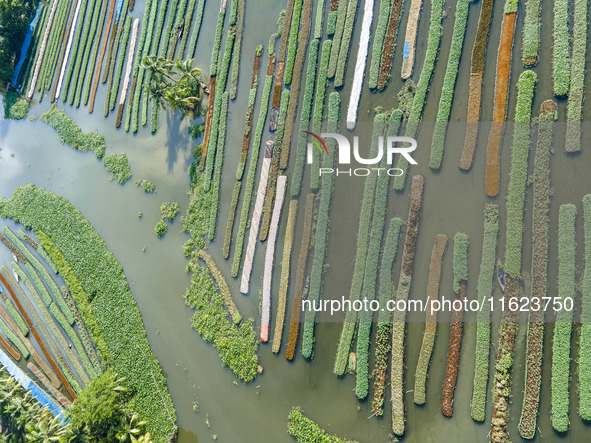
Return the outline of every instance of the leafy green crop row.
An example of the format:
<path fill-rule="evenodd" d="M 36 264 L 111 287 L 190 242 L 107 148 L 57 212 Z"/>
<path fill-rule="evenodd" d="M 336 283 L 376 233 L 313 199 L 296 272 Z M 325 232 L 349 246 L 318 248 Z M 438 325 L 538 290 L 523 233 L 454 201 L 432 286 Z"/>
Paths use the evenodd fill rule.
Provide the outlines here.
<path fill-rule="evenodd" d="M 237 277 L 243 253 L 243 248 L 254 188 L 256 171 L 258 166 L 259 156 L 261 141 L 267 115 L 269 101 L 273 80 L 273 75 L 267 75 L 264 84 L 260 109 L 251 150 L 251 160 L 249 165 L 247 177 L 245 185 L 245 192 L 240 216 L 239 229 L 236 238 L 236 243 L 232 265 L 231 277 Z"/>
<path fill-rule="evenodd" d="M 348 1 L 340 0 L 338 5 L 337 16 L 330 54 L 330 57 L 327 74 L 327 78 L 334 78 L 336 71 L 340 48 L 343 35 L 347 11 Z"/>
<path fill-rule="evenodd" d="M 219 205 L 221 190 L 222 174 L 222 170 L 224 158 L 224 151 L 226 138 L 229 95 L 226 90 L 223 94 L 220 116 L 219 133 L 215 161 L 211 192 L 212 196 L 212 204 L 210 216 L 208 239 L 213 240 L 215 237 L 219 209 Z"/>
<path fill-rule="evenodd" d="M 570 348 L 572 324 L 572 311 L 562 309 L 557 312 L 552 349 L 552 368 L 551 391 L 552 410 L 551 419 L 553 428 L 559 432 L 566 432 L 569 427 L 569 393 L 570 371 Z M 576 240 L 575 223 L 577 210 L 575 206 L 571 204 L 560 205 L 558 224 L 558 295 L 564 302 L 567 298 L 575 299 L 576 247 Z"/>
<path fill-rule="evenodd" d="M 574 16 L 573 39 L 570 88 L 567 111 L 566 141 L 565 148 L 566 152 L 578 152 L 581 148 L 581 132 L 582 108 L 584 96 L 585 70 L 587 47 L 587 36 L 588 0 L 575 0 L 574 5 Z"/>
<path fill-rule="evenodd" d="M 223 32 L 225 13 L 226 12 L 225 8 L 221 8 L 218 14 L 218 16 L 214 41 L 212 52 L 210 68 L 210 76 L 215 76 L 218 72 L 218 66 L 220 55 L 221 43 Z"/>
<path fill-rule="evenodd" d="M 0 329 L 8 339 L 18 350 L 23 358 L 26 359 L 29 357 L 29 352 L 24 344 L 8 326 L 3 319 L 0 319 Z"/>
<path fill-rule="evenodd" d="M 445 0 L 433 0 L 431 7 L 431 18 L 427 44 L 426 54 L 422 70 L 420 75 L 408 120 L 407 129 L 405 135 L 412 138 L 416 136 L 426 102 L 429 88 L 437 59 L 442 33 L 443 4 Z M 408 167 L 408 160 L 401 155 L 396 166 L 404 172 L 400 175 L 394 178 L 394 189 L 400 191 L 404 189 Z"/>
<path fill-rule="evenodd" d="M 569 0 L 556 0 L 554 3 L 553 18 L 554 22 L 553 39 L 554 37 L 553 46 L 552 62 L 553 70 L 553 86 L 554 94 L 558 96 L 565 96 L 569 93 L 571 64 L 570 61 L 570 44 L 569 21 L 569 15 L 568 11 L 569 5 Z"/>
<path fill-rule="evenodd" d="M 334 79 L 334 83 L 335 87 L 339 87 L 343 85 L 345 72 L 351 44 L 352 35 L 354 27 L 359 0 L 350 0 L 348 3 L 347 14 L 340 46 L 338 59 Z"/>
<path fill-rule="evenodd" d="M 237 35 L 233 50 L 232 61 L 231 88 L 230 93 L 230 97 L 233 101 L 237 96 L 238 81 L 240 65 L 240 57 L 242 49 L 242 39 L 244 27 L 245 4 L 245 0 L 238 0 L 238 16 Z"/>
<path fill-rule="evenodd" d="M 363 199 L 360 212 L 356 246 L 355 262 L 351 285 L 349 298 L 351 303 L 360 298 L 362 289 L 368 252 L 372 213 L 375 208 L 373 202 L 375 197 L 375 193 L 377 181 L 377 176 L 373 174 L 365 178 Z M 356 330 L 357 324 L 357 312 L 351 310 L 346 312 L 346 317 L 343 323 L 337 350 L 333 372 L 338 376 L 342 376 L 345 372 L 349 354 Z M 385 114 L 377 114 L 374 120 L 374 127 L 370 151 L 370 158 L 376 158 L 378 149 L 378 138 L 384 135 L 386 120 Z"/>
<path fill-rule="evenodd" d="M 189 42 L 185 56 L 185 58 L 193 58 L 197 41 L 200 31 L 203 17 L 203 13 L 205 4 L 205 0 L 199 0 L 199 2 L 197 5 L 197 15 L 194 21 L 194 25 Z M 187 33 L 188 36 L 188 30 Z"/>
<path fill-rule="evenodd" d="M 107 35 L 103 37 L 103 27 L 106 21 L 107 6 L 109 2 L 105 0 L 102 4 L 100 16 L 97 23 L 98 27 L 94 34 L 94 40 L 89 62 L 88 69 L 83 94 L 82 101 L 84 105 L 87 105 L 89 100 L 93 79 L 95 71 L 98 52 L 101 40 L 104 38 L 108 38 L 108 29 L 107 31 Z"/>
<path fill-rule="evenodd" d="M 491 333 L 490 320 L 490 304 L 485 303 L 482 310 L 478 312 L 476 338 L 474 379 L 471 406 L 471 417 L 477 421 L 485 421 L 485 416 L 487 389 L 489 369 L 490 337 Z M 484 215 L 484 231 L 481 262 L 477 285 L 477 296 L 479 300 L 488 300 L 492 294 L 496 268 L 496 251 L 499 227 L 498 223 L 499 209 L 497 205 L 490 204 L 485 206 Z"/>
<path fill-rule="evenodd" d="M 61 110 L 56 107 L 56 105 L 53 105 L 41 115 L 41 119 L 55 129 L 58 133 L 60 141 L 61 141 L 80 151 L 92 150 L 98 159 L 102 159 L 105 151 L 104 137 L 96 133 L 89 132 L 84 134 L 78 125 L 68 116 Z"/>
<path fill-rule="evenodd" d="M 85 318 L 93 339 L 101 350 L 98 332 L 106 344 L 110 366 L 121 376 L 125 376 L 129 387 L 134 393 L 133 407 L 140 417 L 148 421 L 147 429 L 155 441 L 166 441 L 175 431 L 176 417 L 163 374 L 145 336 L 145 331 L 139 311 L 131 293 L 121 266 L 107 249 L 103 241 L 90 224 L 68 201 L 48 191 L 28 185 L 16 189 L 11 199 L 0 199 L 0 216 L 11 219 L 35 231 L 42 244 L 60 270 L 60 274 L 64 277 L 83 315 L 93 314 L 97 321 L 94 325 Z M 53 247 L 44 242 L 47 237 L 39 232 L 42 231 L 54 241 Z M 74 275 L 79 282 L 78 287 L 70 283 Z"/>
<path fill-rule="evenodd" d="M 378 176 L 375 188 L 374 208 L 369 236 L 369 241 L 362 288 L 361 299 L 370 301 L 375 299 L 379 266 L 380 248 L 384 232 L 390 177 L 387 173 Z M 363 310 L 359 316 L 356 356 L 357 356 L 356 369 L 356 395 L 359 400 L 367 397 L 369 389 L 369 361 L 371 332 L 373 312 L 369 310 Z M 396 136 L 401 123 L 402 113 L 395 111 L 390 114 L 386 136 Z M 387 156 L 383 156 L 381 167 L 387 168 Z"/>
<path fill-rule="evenodd" d="M 585 248 L 584 252 L 585 264 L 584 275 L 582 285 L 581 338 L 580 336 L 579 359 L 579 415 L 585 420 L 591 420 L 591 194 L 586 194 L 583 199 L 584 230 Z"/>
<path fill-rule="evenodd" d="M 539 57 L 540 43 L 541 10 L 541 0 L 527 0 L 526 5 L 523 33 L 522 63 L 527 67 L 536 65 Z"/>
<path fill-rule="evenodd" d="M 328 237 L 330 222 L 330 209 L 334 185 L 334 176 L 331 174 L 326 174 L 322 176 L 320 200 L 316 217 L 316 227 L 314 237 L 314 253 L 310 278 L 310 284 L 308 298 L 312 303 L 316 302 L 320 299 L 322 280 L 322 275 L 325 267 L 326 251 L 328 244 Z M 308 309 L 305 313 L 305 319 L 303 328 L 302 349 L 303 356 L 308 359 L 312 357 L 314 346 L 314 333 L 316 312 Z M 330 131 L 337 126 L 340 113 L 340 95 L 336 92 L 332 92 L 329 98 L 329 124 L 331 127 L 326 129 Z M 329 168 L 334 167 L 335 159 L 335 147 L 333 142 L 328 155 L 324 157 L 323 166 Z"/>
<path fill-rule="evenodd" d="M 392 0 L 380 0 L 380 6 L 377 26 L 372 45 L 372 52 L 368 84 L 369 88 L 373 89 L 377 88 L 378 79 L 380 72 L 380 67 L 383 49 L 384 49 L 384 43 L 392 2 Z"/>
<path fill-rule="evenodd" d="M 121 39 L 115 70 L 110 93 L 109 108 L 110 110 L 114 110 L 118 93 L 126 55 L 126 49 L 128 45 L 133 18 L 132 16 L 128 16 Z"/>
<path fill-rule="evenodd" d="M 445 142 L 445 137 L 453 99 L 458 70 L 462 51 L 468 16 L 469 4 L 472 0 L 458 0 L 456 5 L 455 20 L 453 30 L 449 56 L 442 89 L 439 104 L 432 141 L 429 168 L 438 170 L 441 164 Z"/>
<path fill-rule="evenodd" d="M 398 28 L 404 0 L 392 0 L 392 3 L 384 42 L 384 46 L 381 55 L 380 71 L 377 84 L 377 88 L 382 91 L 385 87 L 387 82 L 390 77 L 390 70 L 393 59 L 397 37 Z"/>
<path fill-rule="evenodd" d="M 505 266 L 506 273 L 513 278 L 519 278 L 521 274 L 521 258 L 522 254 L 523 226 L 528 157 L 530 142 L 530 124 L 533 98 L 535 85 L 537 81 L 537 75 L 532 71 L 525 71 L 519 76 L 517 103 L 516 105 L 511 167 L 507 201 L 507 224 Z"/>

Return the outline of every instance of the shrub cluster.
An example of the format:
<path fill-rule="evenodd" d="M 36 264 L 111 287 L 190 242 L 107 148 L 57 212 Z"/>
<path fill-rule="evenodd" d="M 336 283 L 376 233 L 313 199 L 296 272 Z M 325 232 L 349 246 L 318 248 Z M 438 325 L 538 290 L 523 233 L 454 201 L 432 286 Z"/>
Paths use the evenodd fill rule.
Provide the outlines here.
<path fill-rule="evenodd" d="M 4 94 L 4 119 L 13 119 L 18 120 L 25 119 L 27 114 L 29 110 L 29 101 L 24 98 L 19 98 L 18 93 L 14 92 L 8 92 Z"/>
<path fill-rule="evenodd" d="M 83 133 L 78 125 L 63 111 L 57 108 L 56 105 L 52 105 L 48 110 L 41 115 L 41 119 L 55 129 L 58 133 L 60 141 L 61 141 L 80 151 L 92 150 L 99 159 L 103 158 L 105 150 L 104 137 L 94 132 Z"/>
<path fill-rule="evenodd" d="M 131 178 L 131 173 L 126 153 L 119 153 L 117 154 L 111 154 L 103 158 L 103 163 L 105 168 L 110 175 L 109 180 L 115 179 L 118 183 L 123 184 Z"/>
<path fill-rule="evenodd" d="M 219 204 L 221 193 L 222 171 L 224 156 L 224 151 L 226 138 L 229 95 L 227 91 L 223 93 L 218 134 L 218 140 L 216 152 L 214 171 L 211 190 L 212 200 L 208 238 L 214 241 L 216 229 L 219 209 Z"/>
<path fill-rule="evenodd" d="M 144 191 L 146 193 L 154 193 L 156 189 L 154 184 L 151 182 L 145 179 L 137 179 L 135 183 L 137 187 L 141 187 Z"/>

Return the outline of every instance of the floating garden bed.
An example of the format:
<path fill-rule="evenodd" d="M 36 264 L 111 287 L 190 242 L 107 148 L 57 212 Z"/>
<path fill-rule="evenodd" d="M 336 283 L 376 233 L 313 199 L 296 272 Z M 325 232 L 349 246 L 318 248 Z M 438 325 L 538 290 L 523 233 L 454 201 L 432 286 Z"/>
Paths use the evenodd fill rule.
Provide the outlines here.
<path fill-rule="evenodd" d="M 334 83 L 335 87 L 341 87 L 344 82 L 345 71 L 350 50 L 351 42 L 358 6 L 360 0 L 350 0 L 348 3 L 346 17 L 338 55 L 337 64 L 334 77 Z M 371 4 L 371 16 L 373 12 L 373 1 L 370 0 Z"/>
<path fill-rule="evenodd" d="M 386 84 L 390 77 L 391 64 L 393 60 L 397 37 L 398 27 L 402 10 L 403 0 L 392 0 L 392 7 L 390 13 L 383 49 L 381 55 L 380 71 L 378 79 L 377 88 L 382 91 L 385 88 Z"/>
<path fill-rule="evenodd" d="M 134 55 L 136 46 L 136 42 L 139 26 L 139 19 L 134 20 L 130 44 L 130 48 L 128 54 L 126 70 L 122 89 L 120 97 L 118 110 L 115 127 L 120 127 L 129 84 L 130 76 L 132 75 Z M 133 97 L 133 92 L 137 78 L 134 75 L 131 86 L 132 95 Z M 132 98 L 131 96 L 128 105 L 128 112 L 131 112 L 132 104 Z M 128 130 L 128 125 L 129 119 L 126 119 L 126 130 Z"/>
<path fill-rule="evenodd" d="M 580 344 L 579 351 L 579 414 L 582 419 L 587 421 L 591 420 L 591 194 L 586 194 L 583 199 L 584 233 L 584 261 L 585 265 L 582 286 L 582 298 Z"/>
<path fill-rule="evenodd" d="M 337 17 L 335 25 L 335 30 L 333 34 L 331 50 L 327 74 L 327 78 L 334 78 L 335 76 L 341 43 L 343 36 L 344 29 L 348 6 L 349 2 L 344 0 L 339 0 L 337 12 Z"/>
<path fill-rule="evenodd" d="M 117 52 L 117 58 L 116 63 L 113 63 L 113 70 L 108 80 L 104 114 L 107 117 L 109 110 L 114 110 L 117 101 L 117 97 L 121 81 L 121 77 L 123 73 L 123 69 L 126 58 L 127 49 L 132 26 L 133 18 L 129 15 L 124 25 L 122 35 L 116 41 L 119 48 Z"/>
<path fill-rule="evenodd" d="M 557 108 L 555 102 L 548 100 L 541 104 L 538 128 L 538 135 L 534 166 L 533 188 L 532 235 L 532 283 L 530 300 L 541 304 L 547 293 L 548 277 L 548 256 L 549 210 L 551 190 L 550 181 L 550 159 L 555 121 L 557 117 Z M 520 435 L 524 438 L 531 439 L 535 436 L 542 376 L 543 345 L 544 339 L 544 314 L 542 310 L 532 310 L 529 314 L 527 330 L 524 395 L 519 428 Z"/>
<path fill-rule="evenodd" d="M 421 346 L 415 374 L 414 397 L 414 403 L 420 405 L 425 403 L 427 374 L 437 333 L 437 311 L 433 312 L 427 308 L 425 329 Z M 427 288 L 427 300 L 438 300 L 443 255 L 447 245 L 448 238 L 443 234 L 436 235 L 432 252 L 429 273 Z"/>
<path fill-rule="evenodd" d="M 384 47 L 385 39 L 390 15 L 392 7 L 392 0 L 380 0 L 378 19 L 374 38 L 373 39 L 368 83 L 369 89 L 377 89 L 378 78 L 381 71 L 380 68 L 382 60 L 382 54 L 385 48 Z"/>
<path fill-rule="evenodd" d="M 539 60 L 540 40 L 541 14 L 542 1 L 538 0 L 526 0 L 523 34 L 522 61 L 525 67 L 535 66 Z"/>
<path fill-rule="evenodd" d="M 560 97 L 565 96 L 569 93 L 570 83 L 571 60 L 570 45 L 569 18 L 569 0 L 557 0 L 554 2 L 553 19 L 554 26 L 553 31 L 553 50 L 552 54 L 553 82 L 553 90 L 555 95 Z"/>

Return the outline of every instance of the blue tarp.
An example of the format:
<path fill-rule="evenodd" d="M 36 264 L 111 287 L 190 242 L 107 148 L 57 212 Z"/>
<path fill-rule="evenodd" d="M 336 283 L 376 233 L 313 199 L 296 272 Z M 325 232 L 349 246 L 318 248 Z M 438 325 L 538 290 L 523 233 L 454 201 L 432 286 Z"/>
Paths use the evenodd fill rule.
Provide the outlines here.
<path fill-rule="evenodd" d="M 118 23 L 122 12 L 123 0 L 117 0 L 116 6 L 115 7 L 116 13 L 116 17 L 115 22 Z"/>
<path fill-rule="evenodd" d="M 410 43 L 409 41 L 405 41 L 404 43 L 403 54 L 403 58 L 408 58 L 409 54 L 410 47 Z"/>
<path fill-rule="evenodd" d="M 9 357 L 0 349 L 0 364 L 5 367 L 9 374 L 19 382 L 20 382 L 23 388 L 30 392 L 35 399 L 49 410 L 54 416 L 58 416 L 64 412 L 60 406 L 55 402 L 36 384 L 19 368 L 15 365 Z M 62 415 L 61 421 L 67 420 L 66 419 L 65 415 Z"/>

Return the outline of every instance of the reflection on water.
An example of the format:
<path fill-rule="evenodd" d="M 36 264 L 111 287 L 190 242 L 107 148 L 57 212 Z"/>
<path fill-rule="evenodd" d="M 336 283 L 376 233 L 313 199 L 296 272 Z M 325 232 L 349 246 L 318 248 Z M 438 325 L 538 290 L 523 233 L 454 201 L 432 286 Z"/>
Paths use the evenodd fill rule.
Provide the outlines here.
<path fill-rule="evenodd" d="M 0 195 L 8 197 L 17 186 L 31 182 L 63 195 L 82 211 L 123 266 L 141 312 L 151 345 L 168 376 L 168 384 L 179 418 L 179 443 L 206 441 L 215 433 L 224 441 L 290 442 L 286 429 L 287 414 L 293 405 L 301 405 L 306 413 L 329 432 L 367 442 L 386 442 L 390 433 L 390 405 L 386 400 L 384 418 L 371 417 L 370 401 L 355 401 L 353 376 L 338 379 L 331 373 L 341 325 L 323 321 L 317 325 L 314 361 L 304 361 L 298 353 L 293 363 L 272 354 L 268 344 L 260 346 L 260 363 L 266 370 L 251 385 L 235 384 L 231 371 L 222 368 L 216 351 L 205 343 L 190 326 L 192 311 L 184 305 L 183 295 L 190 282 L 181 248 L 187 236 L 180 232 L 180 220 L 174 221 L 164 239 L 156 239 L 153 226 L 160 219 L 159 206 L 164 201 L 179 201 L 182 213 L 187 209 L 188 167 L 192 159 L 192 143 L 187 134 L 188 121 L 162 112 L 159 133 L 153 137 L 145 127 L 136 136 L 113 130 L 115 120 L 65 106 L 65 110 L 85 131 L 96 130 L 105 136 L 108 151 L 127 153 L 134 178 L 125 187 L 107 181 L 108 175 L 92 153 L 81 153 L 59 143 L 55 131 L 41 121 L 0 121 Z M 501 205 L 499 256 L 504 256 L 505 206 L 510 161 L 511 131 L 506 131 L 501 159 L 501 187 L 498 199 L 484 197 L 484 171 L 487 128 L 483 127 L 471 172 L 461 172 L 457 166 L 463 145 L 463 131 L 450 129 L 441 171 L 434 173 L 427 168 L 432 131 L 425 124 L 418 135 L 417 166 L 409 170 L 427 177 L 411 298 L 425 298 L 432 243 L 436 234 L 445 233 L 450 239 L 458 230 L 470 235 L 469 297 L 474 297 L 480 262 L 484 205 L 492 200 Z M 466 323 L 452 420 L 442 416 L 439 408 L 450 327 L 444 322 L 439 328 L 427 384 L 427 404 L 417 408 L 412 402 L 412 392 L 407 393 L 408 430 L 405 441 L 487 441 L 490 418 L 483 424 L 473 422 L 470 415 L 476 324 Z M 276 30 L 276 19 L 285 2 L 248 2 L 238 99 L 230 104 L 226 156 L 224 165 L 218 238 L 208 249 L 228 278 L 230 265 L 222 259 L 220 232 L 224 232 L 241 144 L 252 59 L 257 44 L 267 46 L 268 36 Z M 335 184 L 323 296 L 327 298 L 349 297 L 363 180 L 338 179 Z M 584 181 L 591 163 L 591 155 L 586 148 L 576 157 L 562 154 L 562 140 L 557 133 L 555 154 L 552 159 L 552 184 L 556 192 L 551 207 L 549 293 L 556 293 L 556 228 L 559 203 L 571 202 L 580 205 L 582 195 L 591 191 Z M 480 9 L 472 4 L 450 121 L 464 121 L 471 49 Z M 485 70 L 482 118 L 490 121 L 496 59 L 503 4 L 496 1 Z M 538 441 L 563 440 L 550 429 L 550 376 L 552 327 L 546 329 Z M 372 121 L 374 107 L 380 105 L 387 109 L 396 105 L 395 97 L 400 87 L 400 40 L 389 85 L 382 94 L 363 92 L 358 120 Z M 454 5 L 448 2 L 441 50 L 423 120 L 435 120 L 453 23 Z M 262 284 L 263 246 L 255 254 L 251 296 L 240 296 L 236 279 L 228 282 L 243 315 L 259 318 L 258 292 Z M 424 314 L 410 314 L 407 330 L 406 389 L 413 389 L 415 368 L 424 329 Z M 525 327 L 520 327 L 517 339 L 513 380 L 511 435 L 515 437 L 522 398 Z M 196 63 L 208 70 L 218 4 L 206 1 L 205 16 L 196 55 Z M 566 435 L 576 442 L 590 432 L 577 415 L 577 377 L 574 363 L 571 391 L 571 431 Z M 550 61 L 545 52 L 536 70 L 541 78 L 536 88 L 534 113 L 542 101 L 551 97 Z M 523 259 L 524 276 L 531 267 L 531 191 L 527 191 Z M 408 194 L 390 191 L 387 216 L 408 216 Z M 440 294 L 451 295 L 452 279 L 451 249 L 444 256 Z M 415 82 L 424 57 L 429 19 L 420 20 Z M 522 21 L 518 21 L 513 62 L 513 83 L 520 71 Z M 132 184 L 141 177 L 154 182 L 158 192 L 148 195 Z M 297 222 L 294 256 L 299 249 L 303 219 L 301 210 Z M 40 115 L 49 105 L 46 100 L 31 107 L 30 115 Z M 356 26 L 350 60 L 355 60 L 360 27 Z M 551 8 L 543 8 L 543 26 L 549 27 L 552 20 Z M 510 89 L 509 118 L 513 116 L 516 93 Z M 495 325 L 492 336 L 493 359 L 498 341 L 498 329 Z M 144 2 L 137 0 L 133 15 L 141 17 Z M 551 46 L 551 33 L 542 34 L 542 45 Z M 576 220 L 578 238 L 582 238 L 582 218 Z M 278 239 L 283 239 L 286 219 L 284 214 Z M 430 7 L 426 1 L 421 17 L 429 17 Z M 345 99 L 351 88 L 347 83 L 340 91 Z M 99 88 L 97 103 L 104 99 L 104 88 Z M 408 14 L 405 10 L 400 23 L 403 31 Z M 192 411 L 195 401 L 200 405 L 199 412 Z M 281 257 L 283 247 L 279 244 L 276 257 Z M 576 327 L 572 343 L 577 343 L 578 331 Z M 564 119 L 564 103 L 558 105 Z M 399 264 L 392 278 L 397 281 Z M 582 246 L 577 257 L 582 264 Z"/>

